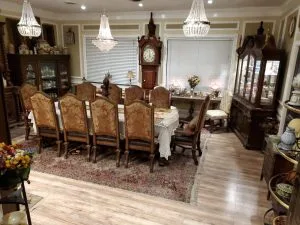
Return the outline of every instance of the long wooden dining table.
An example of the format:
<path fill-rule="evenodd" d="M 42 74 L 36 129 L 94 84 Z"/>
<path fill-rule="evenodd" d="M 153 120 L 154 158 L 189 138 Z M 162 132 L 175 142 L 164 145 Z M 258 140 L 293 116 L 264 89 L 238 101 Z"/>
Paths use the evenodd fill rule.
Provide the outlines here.
<path fill-rule="evenodd" d="M 155 133 L 156 139 L 159 144 L 160 157 L 168 158 L 171 154 L 170 144 L 172 135 L 174 134 L 174 130 L 178 127 L 179 123 L 179 114 L 177 108 L 173 106 L 169 109 L 155 109 Z M 118 107 L 119 126 L 120 134 L 121 139 L 124 139 L 125 135 L 125 129 L 124 122 L 125 118 L 124 113 L 124 105 L 119 104 Z M 63 127 L 61 118 L 61 114 L 60 110 L 58 106 L 58 102 L 55 102 L 56 112 L 60 129 L 63 130 Z M 91 118 L 90 114 L 89 105 L 86 101 L 87 109 L 87 114 L 89 126 L 90 133 L 92 134 Z M 37 131 L 35 122 L 34 117 L 31 111 L 28 117 L 31 121 L 33 125 L 33 130 L 36 134 Z"/>

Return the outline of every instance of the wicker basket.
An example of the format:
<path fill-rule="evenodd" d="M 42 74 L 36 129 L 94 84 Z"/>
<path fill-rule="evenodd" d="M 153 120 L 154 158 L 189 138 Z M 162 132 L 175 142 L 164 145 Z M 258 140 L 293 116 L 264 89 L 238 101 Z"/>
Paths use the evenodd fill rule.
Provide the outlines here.
<path fill-rule="evenodd" d="M 287 225 L 287 216 L 277 216 L 279 217 L 275 217 L 273 221 L 273 225 Z"/>

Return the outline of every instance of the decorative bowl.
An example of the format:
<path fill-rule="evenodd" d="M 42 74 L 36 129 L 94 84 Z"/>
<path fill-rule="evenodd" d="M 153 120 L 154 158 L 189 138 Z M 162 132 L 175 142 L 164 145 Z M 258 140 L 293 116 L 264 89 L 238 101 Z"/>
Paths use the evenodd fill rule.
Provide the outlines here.
<path fill-rule="evenodd" d="M 284 183 L 278 183 L 276 186 L 276 193 L 280 196 L 288 200 L 291 198 L 291 195 L 294 187 L 292 185 Z"/>

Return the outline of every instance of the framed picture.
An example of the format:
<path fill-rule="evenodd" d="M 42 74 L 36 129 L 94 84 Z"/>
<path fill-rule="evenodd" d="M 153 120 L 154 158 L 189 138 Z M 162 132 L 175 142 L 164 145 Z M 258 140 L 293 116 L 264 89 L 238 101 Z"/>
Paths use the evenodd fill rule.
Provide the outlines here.
<path fill-rule="evenodd" d="M 68 45 L 72 45 L 75 44 L 75 33 L 73 32 L 71 28 L 65 33 L 64 38 L 64 43 Z"/>
<path fill-rule="evenodd" d="M 294 16 L 291 21 L 288 32 L 290 37 L 293 37 L 295 31 L 296 25 L 296 17 Z"/>

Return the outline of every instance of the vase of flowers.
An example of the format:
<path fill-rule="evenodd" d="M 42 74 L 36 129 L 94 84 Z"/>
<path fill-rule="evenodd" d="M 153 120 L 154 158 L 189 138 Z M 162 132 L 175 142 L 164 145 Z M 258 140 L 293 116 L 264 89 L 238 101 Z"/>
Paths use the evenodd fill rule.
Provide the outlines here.
<path fill-rule="evenodd" d="M 194 94 L 194 88 L 199 84 L 200 80 L 199 76 L 195 75 L 193 75 L 188 78 L 188 82 L 190 87 L 191 92 L 191 96 L 195 95 Z"/>
<path fill-rule="evenodd" d="M 21 184 L 21 180 L 27 180 L 30 172 L 30 166 L 32 162 L 32 153 L 28 151 L 20 149 L 20 146 L 16 145 L 7 145 L 3 143 L 0 143 L 0 188 L 3 189 L 8 189 L 17 186 L 20 182 Z"/>

